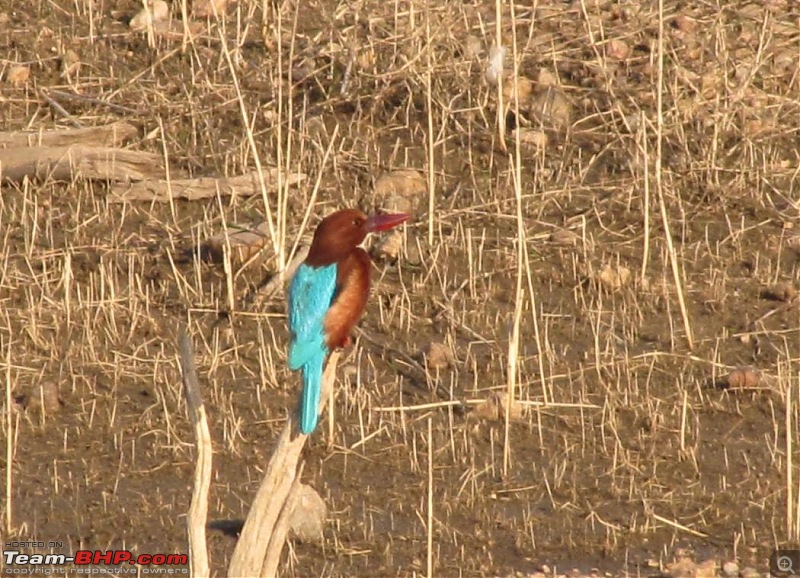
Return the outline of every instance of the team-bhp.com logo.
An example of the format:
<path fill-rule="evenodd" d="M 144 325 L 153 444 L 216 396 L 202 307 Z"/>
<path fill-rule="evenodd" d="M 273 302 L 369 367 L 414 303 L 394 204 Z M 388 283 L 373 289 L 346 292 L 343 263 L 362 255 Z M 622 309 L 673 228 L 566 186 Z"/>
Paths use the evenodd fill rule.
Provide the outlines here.
<path fill-rule="evenodd" d="M 188 574 L 188 554 L 135 554 L 128 550 L 78 550 L 72 555 L 53 553 L 40 554 L 23 552 L 22 549 L 45 547 L 45 542 L 7 542 L 3 554 L 4 574 L 25 575 L 62 573 L 57 570 L 67 570 L 61 566 L 72 564 L 76 567 L 70 570 L 80 574 L 87 573 L 95 574 L 104 573 L 112 574 L 135 573 L 149 573 Z M 64 547 L 59 543 L 54 543 L 54 547 Z"/>

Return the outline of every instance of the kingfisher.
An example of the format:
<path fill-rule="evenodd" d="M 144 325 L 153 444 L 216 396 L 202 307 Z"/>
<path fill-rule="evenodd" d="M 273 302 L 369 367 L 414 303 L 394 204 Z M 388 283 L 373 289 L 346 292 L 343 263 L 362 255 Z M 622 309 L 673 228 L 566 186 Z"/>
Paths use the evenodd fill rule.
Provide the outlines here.
<path fill-rule="evenodd" d="M 371 259 L 360 246 L 369 232 L 385 231 L 404 223 L 411 216 L 405 213 L 368 215 L 357 209 L 345 209 L 333 213 L 324 218 L 317 227 L 307 257 L 297 270 L 290 285 L 288 304 L 288 315 L 290 334 L 288 364 L 291 370 L 301 370 L 303 385 L 300 413 L 300 431 L 308 436 L 317 426 L 323 369 L 328 354 L 337 348 L 350 346 L 351 340 L 350 333 L 364 311 L 369 296 Z"/>

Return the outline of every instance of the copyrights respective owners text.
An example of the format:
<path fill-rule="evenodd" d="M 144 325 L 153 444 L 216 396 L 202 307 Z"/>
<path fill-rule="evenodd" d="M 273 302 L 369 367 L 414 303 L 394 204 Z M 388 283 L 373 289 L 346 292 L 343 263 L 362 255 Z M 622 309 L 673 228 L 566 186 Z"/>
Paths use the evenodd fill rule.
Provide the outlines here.
<path fill-rule="evenodd" d="M 140 575 L 144 574 L 161 575 L 189 575 L 188 554 L 146 553 L 135 553 L 129 550 L 76 550 L 73 554 L 57 553 L 57 551 L 66 549 L 64 543 L 60 541 L 27 540 L 29 541 L 5 541 L 1 561 L 3 575 L 32 576 L 63 575 Z"/>

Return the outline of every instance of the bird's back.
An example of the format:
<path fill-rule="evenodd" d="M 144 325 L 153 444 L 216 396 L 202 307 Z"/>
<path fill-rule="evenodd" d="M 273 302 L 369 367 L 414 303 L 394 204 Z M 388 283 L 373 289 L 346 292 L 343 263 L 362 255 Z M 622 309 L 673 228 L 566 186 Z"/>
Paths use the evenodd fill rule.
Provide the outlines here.
<path fill-rule="evenodd" d="M 292 281 L 289 293 L 289 323 L 292 337 L 289 355 L 289 367 L 294 370 L 299 369 L 313 356 L 327 353 L 324 331 L 324 320 L 336 293 L 337 273 L 336 264 L 319 267 L 302 264 L 298 269 Z"/>

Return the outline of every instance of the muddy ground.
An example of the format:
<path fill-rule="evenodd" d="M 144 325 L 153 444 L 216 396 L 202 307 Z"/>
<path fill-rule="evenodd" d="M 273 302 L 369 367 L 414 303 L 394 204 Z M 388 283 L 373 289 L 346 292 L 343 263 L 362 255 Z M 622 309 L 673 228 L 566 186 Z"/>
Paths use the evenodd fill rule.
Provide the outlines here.
<path fill-rule="evenodd" d="M 428 533 L 436 576 L 494 576 L 542 568 L 598 570 L 616 575 L 659 575 L 681 549 L 697 560 L 730 560 L 765 571 L 771 550 L 798 543 L 788 504 L 797 500 L 798 394 L 798 155 L 800 11 L 794 2 L 665 3 L 660 34 L 658 9 L 649 3 L 598 1 L 502 5 L 499 32 L 519 103 L 497 128 L 498 94 L 484 74 L 498 30 L 495 5 L 443 1 L 230 3 L 221 22 L 169 37 L 130 31 L 128 24 L 140 3 L 0 2 L 0 128 L 5 131 L 131 120 L 141 131 L 131 147 L 167 155 L 172 169 L 191 175 L 235 175 L 255 168 L 247 127 L 261 163 L 309 175 L 301 185 L 265 195 L 173 203 L 108 203 L 105 182 L 5 182 L 0 195 L 0 365 L 6 389 L 3 405 L 3 472 L 10 472 L 10 501 L 3 495 L 4 539 L 62 540 L 70 550 L 128 548 L 141 552 L 186 553 L 185 516 L 191 496 L 194 440 L 182 398 L 176 339 L 181 322 L 190 326 L 215 446 L 210 518 L 223 521 L 245 516 L 286 415 L 295 405 L 299 379 L 287 370 L 283 294 L 260 303 L 252 297 L 281 265 L 270 241 L 258 261 L 229 282 L 222 265 L 181 258 L 185 250 L 233 225 L 265 219 L 265 199 L 285 234 L 276 242 L 288 252 L 321 216 L 343 206 L 376 209 L 375 180 L 391 170 L 414 168 L 433 178 L 431 221 L 427 195 L 420 199 L 397 256 L 375 255 L 373 295 L 359 335 L 340 368 L 333 438 L 326 417 L 306 449 L 304 479 L 324 496 L 330 510 L 324 545 L 292 543 L 283 576 L 409 576 L 426 572 Z M 514 408 L 505 444 L 506 422 L 474 408 L 505 391 L 515 367 L 516 397 L 527 404 Z M 209 542 L 213 571 L 223 576 L 235 540 L 212 531 Z M 90 101 L 58 97 L 63 113 L 43 99 L 41 88 L 90 97 Z M 427 526 L 429 445 L 433 456 L 434 524 Z M 419 352 L 433 341 L 453 353 L 433 360 Z"/>

